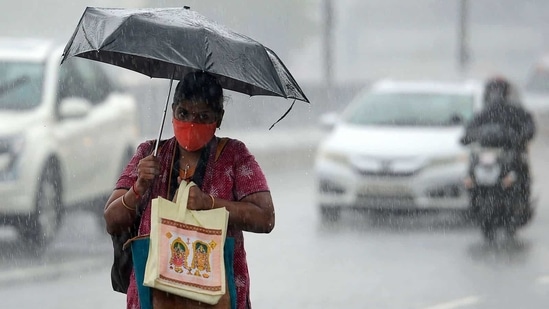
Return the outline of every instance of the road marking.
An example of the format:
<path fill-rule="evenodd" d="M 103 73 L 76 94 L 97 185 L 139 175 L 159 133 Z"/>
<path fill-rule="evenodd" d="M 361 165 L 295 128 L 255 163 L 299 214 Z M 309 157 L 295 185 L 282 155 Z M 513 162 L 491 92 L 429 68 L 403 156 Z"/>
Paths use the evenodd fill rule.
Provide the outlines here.
<path fill-rule="evenodd" d="M 545 275 L 547 276 L 541 276 L 537 278 L 537 283 L 540 284 L 549 284 L 549 275 Z"/>
<path fill-rule="evenodd" d="M 453 309 L 472 305 L 476 304 L 480 302 L 480 297 L 476 296 L 470 296 L 464 298 L 458 299 L 443 303 L 437 304 L 436 305 L 424 308 L 425 309 Z"/>

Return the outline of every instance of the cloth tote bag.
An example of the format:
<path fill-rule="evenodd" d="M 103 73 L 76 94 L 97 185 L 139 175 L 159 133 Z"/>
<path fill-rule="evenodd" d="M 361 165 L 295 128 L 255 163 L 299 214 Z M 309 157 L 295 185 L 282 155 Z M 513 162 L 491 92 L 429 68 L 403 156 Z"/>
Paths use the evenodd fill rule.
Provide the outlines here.
<path fill-rule="evenodd" d="M 131 246 L 133 265 L 136 280 L 140 306 L 141 309 L 153 309 L 153 305 L 152 296 L 153 292 L 151 288 L 143 285 L 144 277 L 150 242 L 149 234 L 132 238 L 125 244 Z M 225 304 L 220 307 L 220 303 L 214 306 L 207 306 L 211 308 L 229 308 L 236 309 L 236 288 L 234 280 L 234 271 L 233 267 L 234 259 L 234 250 L 235 242 L 233 237 L 226 237 L 224 248 L 224 261 L 227 280 L 228 298 L 230 303 L 230 307 Z M 160 308 L 169 308 L 173 309 L 177 308 L 180 303 L 169 303 L 168 306 L 156 306 Z M 187 302 L 183 302 L 184 308 L 190 308 L 195 304 Z"/>
<path fill-rule="evenodd" d="M 188 183 L 182 182 L 179 188 L 176 203 L 161 197 L 153 199 L 151 206 L 151 220 L 150 243 L 143 284 L 150 287 L 175 295 L 212 305 L 217 304 L 226 291 L 227 286 L 224 259 L 224 247 L 228 222 L 228 212 L 224 207 L 210 210 L 193 211 L 187 209 L 187 201 L 190 188 L 196 184 L 192 182 Z"/>

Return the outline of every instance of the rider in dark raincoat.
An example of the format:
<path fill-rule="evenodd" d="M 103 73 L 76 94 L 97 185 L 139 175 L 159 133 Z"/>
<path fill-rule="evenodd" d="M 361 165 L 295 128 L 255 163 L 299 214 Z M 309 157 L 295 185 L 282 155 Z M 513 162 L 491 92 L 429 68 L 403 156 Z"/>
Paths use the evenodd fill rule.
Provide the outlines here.
<path fill-rule="evenodd" d="M 484 100 L 484 105 L 483 110 L 476 115 L 467 126 L 465 136 L 460 140 L 464 144 L 468 144 L 475 141 L 475 131 L 482 126 L 489 124 L 499 124 L 503 129 L 502 131 L 506 136 L 509 141 L 503 148 L 516 151 L 520 154 L 517 164 L 517 178 L 520 179 L 523 186 L 525 202 L 528 202 L 530 193 L 530 177 L 528 159 L 528 143 L 533 139 L 536 129 L 532 115 L 521 106 L 518 96 L 514 97 L 515 91 L 509 81 L 503 78 L 497 77 L 488 80 L 485 85 Z"/>

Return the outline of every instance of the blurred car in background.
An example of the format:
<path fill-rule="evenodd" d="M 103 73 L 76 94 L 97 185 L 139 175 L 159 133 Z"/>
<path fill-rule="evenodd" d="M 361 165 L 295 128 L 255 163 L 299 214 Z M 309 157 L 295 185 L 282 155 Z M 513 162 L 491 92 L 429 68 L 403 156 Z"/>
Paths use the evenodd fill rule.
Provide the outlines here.
<path fill-rule="evenodd" d="M 333 122 L 333 129 L 319 147 L 315 163 L 315 174 L 317 185 L 317 202 L 323 220 L 336 221 L 344 210 L 431 210 L 468 210 L 468 195 L 462 183 L 467 171 L 468 150 L 459 143 L 465 125 L 482 106 L 482 85 L 477 82 L 387 81 L 379 82 L 359 93 L 335 120 L 330 116 L 325 116 L 324 120 Z"/>
<path fill-rule="evenodd" d="M 139 132 L 137 109 L 135 99 L 119 87 L 102 68 L 100 64 L 87 60 L 75 58 L 60 65 L 63 47 L 46 40 L 0 38 L 0 198 L 0 224 L 14 226 L 24 241 L 39 245 L 47 244 L 54 236 L 66 211 L 82 207 L 88 207 L 102 218 L 104 203 L 112 191 L 120 172 L 134 152 Z"/>
<path fill-rule="evenodd" d="M 532 69 L 528 74 L 526 82 L 523 88 L 523 96 L 524 98 L 523 103 L 525 107 L 533 111 L 541 112 L 545 112 L 549 111 L 549 55 L 540 58 L 534 65 Z"/>

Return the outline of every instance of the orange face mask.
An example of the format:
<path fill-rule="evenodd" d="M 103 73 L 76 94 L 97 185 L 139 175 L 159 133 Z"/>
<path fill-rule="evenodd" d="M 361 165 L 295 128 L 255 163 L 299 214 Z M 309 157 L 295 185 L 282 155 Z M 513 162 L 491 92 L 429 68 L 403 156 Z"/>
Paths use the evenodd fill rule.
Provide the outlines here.
<path fill-rule="evenodd" d="M 204 147 L 213 137 L 217 126 L 217 122 L 207 124 L 203 124 L 178 120 L 174 118 L 172 120 L 174 133 L 177 140 L 180 146 L 186 150 L 191 152 L 196 151 Z"/>

